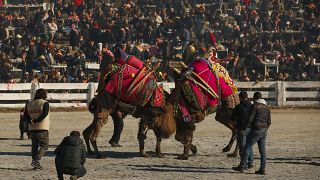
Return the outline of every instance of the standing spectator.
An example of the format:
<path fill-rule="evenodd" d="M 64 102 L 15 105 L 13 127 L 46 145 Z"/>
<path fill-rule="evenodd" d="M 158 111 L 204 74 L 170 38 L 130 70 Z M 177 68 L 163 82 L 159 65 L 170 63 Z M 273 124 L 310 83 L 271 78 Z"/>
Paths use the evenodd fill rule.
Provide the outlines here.
<path fill-rule="evenodd" d="M 189 29 L 186 27 L 183 29 L 183 37 L 182 35 L 183 38 L 182 39 L 183 43 L 182 46 L 183 44 L 182 49 L 182 53 L 183 53 L 187 45 L 189 44 L 191 37 Z"/>
<path fill-rule="evenodd" d="M 48 25 L 49 36 L 49 40 L 52 41 L 53 41 L 56 35 L 57 30 L 58 32 L 58 27 L 54 18 L 50 18 Z"/>
<path fill-rule="evenodd" d="M 71 25 L 70 38 L 70 47 L 71 45 L 73 50 L 77 50 L 79 47 L 80 41 L 79 39 L 80 35 L 77 29 L 76 28 L 75 24 L 73 24 Z"/>
<path fill-rule="evenodd" d="M 29 131 L 31 136 L 32 144 L 32 161 L 31 165 L 33 166 L 35 170 L 39 170 L 43 169 L 39 162 L 40 160 L 45 154 L 48 149 L 49 143 L 50 113 L 49 102 L 45 100 L 47 97 L 47 91 L 43 89 L 38 89 L 35 94 L 34 99 L 26 104 L 26 110 L 24 114 L 25 121 L 26 120 L 29 124 Z"/>
<path fill-rule="evenodd" d="M 119 111 L 114 111 L 116 112 L 112 112 L 111 116 L 114 124 L 114 130 L 113 135 L 109 141 L 109 144 L 113 147 L 122 147 L 119 143 L 120 138 L 124 125 L 123 118 L 123 114 Z"/>
<path fill-rule="evenodd" d="M 241 8 L 240 1 L 238 0 L 236 1 L 236 5 L 234 6 L 233 11 L 235 19 L 239 25 L 241 22 Z"/>
<path fill-rule="evenodd" d="M 84 164 L 86 160 L 86 150 L 83 141 L 80 137 L 80 132 L 78 131 L 72 131 L 69 136 L 65 137 L 55 150 L 54 153 L 56 156 L 55 161 L 56 169 L 58 177 L 59 180 L 63 180 L 63 174 L 66 174 L 71 175 L 70 179 L 78 179 L 79 177 L 83 177 L 86 173 L 87 172 L 84 166 Z"/>
<path fill-rule="evenodd" d="M 255 171 L 255 175 L 256 174 L 266 175 L 265 171 L 266 163 L 266 158 L 265 143 L 267 135 L 267 131 L 269 127 L 271 124 L 271 117 L 270 110 L 266 104 L 266 100 L 262 99 L 262 94 L 259 92 L 255 92 L 253 96 L 254 104 L 249 114 L 248 121 L 244 126 L 245 128 L 250 127 L 252 128 L 247 137 L 247 140 L 244 151 L 244 154 L 241 159 L 240 165 L 236 167 L 233 167 L 234 170 L 241 172 L 243 172 L 245 168 L 246 164 L 247 161 L 249 157 L 250 151 L 255 143 L 258 143 L 258 145 L 260 156 L 260 167 L 258 171 Z"/>
<path fill-rule="evenodd" d="M 248 129 L 246 126 L 248 122 L 248 116 L 252 105 L 250 101 L 248 101 L 248 96 L 247 92 L 243 91 L 242 90 L 239 94 L 240 102 L 234 109 L 232 115 L 232 120 L 236 122 L 237 138 L 237 142 L 239 147 L 240 159 L 242 159 L 244 155 L 244 149 L 246 142 L 247 136 L 251 130 L 250 126 Z M 253 167 L 253 154 L 252 147 L 249 151 L 248 162 L 246 162 L 246 166 L 248 169 Z"/>

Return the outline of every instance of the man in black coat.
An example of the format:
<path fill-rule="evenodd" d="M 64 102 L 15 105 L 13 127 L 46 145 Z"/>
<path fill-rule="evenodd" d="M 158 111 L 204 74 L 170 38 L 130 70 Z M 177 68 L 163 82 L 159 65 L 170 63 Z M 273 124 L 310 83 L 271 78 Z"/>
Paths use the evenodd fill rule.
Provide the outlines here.
<path fill-rule="evenodd" d="M 250 126 L 248 129 L 246 126 L 248 123 L 248 116 L 252 105 L 250 101 L 248 101 L 248 96 L 247 92 L 243 91 L 239 92 L 240 103 L 234 108 L 232 116 L 232 120 L 236 122 L 237 136 L 237 142 L 239 146 L 240 156 L 241 159 L 244 155 L 244 147 L 246 143 L 246 138 L 251 129 Z M 251 147 L 247 164 L 247 168 L 252 168 L 253 166 L 253 152 Z"/>
<path fill-rule="evenodd" d="M 82 177 L 86 174 L 86 170 L 84 166 L 84 164 L 86 160 L 86 152 L 85 145 L 83 144 L 83 140 L 80 137 L 80 132 L 78 131 L 72 131 L 69 136 L 65 137 L 55 150 L 54 153 L 56 156 L 55 161 L 56 169 L 58 176 L 59 180 L 63 180 L 63 174 L 66 174 L 71 175 L 70 179 L 76 179 L 80 177 Z"/>
<path fill-rule="evenodd" d="M 77 50 L 78 47 L 79 49 L 80 41 L 80 34 L 76 28 L 77 27 L 73 24 L 72 23 L 70 34 L 69 38 L 70 36 L 69 42 L 71 47 L 72 45 L 73 50 Z"/>
<path fill-rule="evenodd" d="M 255 92 L 253 97 L 254 103 L 250 111 L 248 118 L 248 120 L 244 127 L 251 127 L 251 131 L 249 133 L 247 137 L 247 141 L 244 150 L 244 154 L 241 159 L 240 165 L 232 168 L 235 170 L 240 172 L 244 172 L 245 166 L 249 156 L 250 150 L 255 143 L 259 144 L 258 145 L 260 156 L 260 167 L 258 171 L 255 171 L 255 174 L 258 174 L 265 175 L 266 159 L 266 153 L 265 146 L 267 134 L 268 129 L 271 124 L 271 115 L 269 107 L 266 105 L 266 101 L 262 98 L 262 94 L 259 92 Z"/>

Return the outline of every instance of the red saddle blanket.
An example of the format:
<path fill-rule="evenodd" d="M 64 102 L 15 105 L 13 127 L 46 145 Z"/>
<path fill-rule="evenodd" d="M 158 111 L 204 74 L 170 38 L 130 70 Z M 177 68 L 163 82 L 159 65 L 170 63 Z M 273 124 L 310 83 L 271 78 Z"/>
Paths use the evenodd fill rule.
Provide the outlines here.
<path fill-rule="evenodd" d="M 198 59 L 191 64 L 191 68 L 192 67 L 194 72 L 199 76 L 215 91 L 217 95 L 220 95 L 220 98 L 223 100 L 230 96 L 233 92 L 231 88 L 227 85 L 223 78 L 219 77 L 218 82 L 216 75 L 213 73 L 205 59 Z M 213 106 L 217 104 L 218 103 L 218 99 L 212 96 L 207 92 L 202 90 L 202 91 L 207 98 L 208 100 L 208 104 L 209 106 Z M 218 87 L 220 89 L 220 93 L 218 90 Z"/>
<path fill-rule="evenodd" d="M 108 82 L 105 88 L 106 91 L 111 94 L 118 98 L 123 102 L 139 106 L 143 106 L 147 104 L 151 98 L 154 101 L 149 104 L 155 106 L 160 106 L 164 99 L 163 93 L 161 88 L 157 86 L 156 79 L 153 75 L 143 78 L 148 74 L 144 71 L 139 74 L 139 73 L 142 70 L 137 68 L 142 68 L 139 63 L 135 63 L 135 66 L 135 67 L 128 64 L 123 64 L 122 66 L 113 76 Z M 134 90 L 128 94 L 128 89 L 131 85 L 135 78 L 139 78 L 137 82 L 143 81 L 135 85 L 139 86 Z M 139 60 L 136 57 L 135 60 Z M 136 64 L 139 64 L 138 67 Z M 126 61 L 129 62 L 131 61 Z"/>
<path fill-rule="evenodd" d="M 218 99 L 214 97 L 195 83 L 193 80 L 188 80 L 182 84 L 182 90 L 181 92 L 184 98 L 184 102 L 180 101 L 178 102 L 180 111 L 182 116 L 182 119 L 187 122 L 190 121 L 190 113 L 197 111 L 201 111 L 206 110 L 207 107 L 212 106 L 216 106 L 218 103 Z M 213 73 L 205 59 L 200 59 L 195 61 L 190 66 L 197 75 L 210 86 L 215 93 L 219 96 L 221 100 L 227 100 L 233 93 L 232 89 L 226 83 L 223 78 L 217 76 Z"/>

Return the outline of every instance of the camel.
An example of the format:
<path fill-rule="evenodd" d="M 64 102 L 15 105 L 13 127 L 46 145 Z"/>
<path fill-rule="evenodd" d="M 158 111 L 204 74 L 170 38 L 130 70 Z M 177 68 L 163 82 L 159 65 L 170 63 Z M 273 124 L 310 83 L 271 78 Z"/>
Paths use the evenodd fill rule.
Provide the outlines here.
<path fill-rule="evenodd" d="M 157 137 L 156 151 L 156 156 L 163 157 L 160 146 L 161 140 L 169 138 L 176 130 L 176 126 L 175 121 L 173 115 L 173 108 L 169 104 L 163 103 L 160 108 L 147 106 L 145 107 L 137 107 L 136 111 L 132 115 L 137 118 L 141 118 L 139 124 L 139 128 L 137 137 L 139 142 L 140 155 L 144 157 L 150 157 L 144 150 L 144 141 L 147 137 L 148 130 L 152 129 Z M 92 155 L 95 154 L 97 158 L 105 158 L 99 152 L 97 145 L 97 138 L 99 134 L 102 127 L 106 124 L 108 120 L 108 115 L 116 108 L 109 105 L 116 103 L 115 102 L 115 98 L 109 94 L 105 92 L 103 96 L 98 96 L 91 101 L 89 105 L 89 110 L 94 116 L 92 123 L 83 131 L 83 135 L 87 148 L 88 153 Z M 105 99 L 109 99 L 109 103 L 105 104 L 105 107 L 103 107 L 102 102 L 107 100 Z M 90 143 L 93 147 L 94 151 L 91 150 Z"/>
<path fill-rule="evenodd" d="M 149 157 L 150 155 L 145 152 L 144 149 L 144 142 L 147 137 L 147 134 L 148 130 L 152 129 L 153 130 L 157 140 L 155 153 L 157 157 L 164 157 L 164 156 L 161 150 L 161 145 L 160 145 L 163 138 L 166 139 L 170 137 L 176 130 L 176 124 L 173 114 L 174 116 L 174 108 L 171 102 L 165 102 L 158 108 L 150 107 L 145 109 L 145 111 L 141 111 L 142 115 L 139 124 L 139 128 L 137 137 L 139 142 L 139 151 L 141 156 L 145 157 Z M 166 98 L 167 99 L 169 95 L 165 92 Z"/>
<path fill-rule="evenodd" d="M 204 120 L 206 115 L 216 111 L 216 115 L 215 119 L 226 126 L 232 131 L 232 135 L 227 146 L 223 148 L 223 152 L 230 151 L 236 137 L 236 126 L 235 122 L 231 120 L 232 111 L 235 106 L 240 103 L 239 98 L 237 94 L 237 90 L 224 67 L 217 63 L 208 60 L 213 55 L 211 54 L 208 59 L 199 59 L 192 64 L 191 69 L 182 63 L 183 71 L 175 70 L 178 76 L 176 82 L 176 86 L 174 90 L 174 102 L 178 102 L 183 101 L 188 106 L 188 110 L 194 108 L 195 106 L 191 104 L 192 108 L 187 103 L 193 102 L 185 91 L 185 82 L 187 86 L 194 84 L 203 92 L 207 92 L 207 101 L 206 105 L 210 104 L 209 101 L 214 105 L 208 109 L 204 105 L 202 111 L 200 107 L 198 110 L 189 110 L 191 118 L 190 122 L 188 121 L 182 120 L 181 116 L 176 116 L 177 126 L 175 139 L 182 143 L 184 146 L 183 154 L 177 158 L 185 160 L 188 159 L 190 150 L 196 149 L 196 146 L 192 144 L 193 134 L 195 127 L 195 123 L 198 123 Z M 239 149 L 237 144 L 235 150 L 232 154 L 227 155 L 229 157 L 236 157 Z"/>
<path fill-rule="evenodd" d="M 172 108 L 166 106 L 165 93 L 161 88 L 157 86 L 154 72 L 159 66 L 159 64 L 153 67 L 151 66 L 145 67 L 141 61 L 132 56 L 128 56 L 121 50 L 119 63 L 127 61 L 125 62 L 129 64 L 120 64 L 119 70 L 117 69 L 107 78 L 109 82 L 103 83 L 102 91 L 99 91 L 98 95 L 91 102 L 88 109 L 93 113 L 94 118 L 91 124 L 83 131 L 83 135 L 87 148 L 89 154 L 96 154 L 97 158 L 102 158 L 97 147 L 97 138 L 101 129 L 107 122 L 111 112 L 120 110 L 123 114 L 130 114 L 137 118 L 141 118 L 139 125 L 138 137 L 140 146 L 140 154 L 145 157 L 149 156 L 144 151 L 144 144 L 143 142 L 149 129 L 153 129 L 157 137 L 156 155 L 161 156 L 160 143 L 163 138 L 169 138 L 170 135 L 174 133 L 176 128 L 174 118 L 168 118 L 168 115 L 172 115 L 172 113 L 166 113 L 167 117 L 163 115 L 163 112 L 171 112 Z M 124 103 L 122 99 L 129 101 L 135 98 L 135 102 L 129 103 Z M 94 151 L 91 150 L 90 143 L 93 147 Z M 132 78 L 131 82 L 127 81 Z M 165 122 L 165 121 L 170 120 L 172 121 Z"/>
<path fill-rule="evenodd" d="M 178 156 L 177 158 L 183 160 L 187 160 L 189 156 L 189 150 L 195 155 L 197 154 L 197 149 L 196 145 L 192 144 L 193 137 L 193 133 L 195 129 L 195 123 L 199 123 L 205 119 L 206 114 L 202 112 L 198 112 L 191 115 L 192 117 L 192 121 L 187 123 L 180 119 L 174 116 L 174 103 L 178 101 L 174 97 L 170 96 L 171 100 L 168 100 L 164 106 L 159 109 L 150 109 L 143 115 L 139 124 L 138 138 L 139 142 L 139 147 L 141 156 L 146 157 L 150 156 L 144 152 L 144 142 L 148 130 L 152 128 L 157 138 L 156 153 L 156 157 L 163 157 L 160 145 L 162 138 L 168 138 L 174 132 L 174 128 L 176 128 L 176 132 L 175 139 L 182 143 L 184 145 L 184 149 L 183 154 Z M 232 109 L 227 107 L 223 104 L 217 111 L 216 120 L 220 122 L 232 130 L 232 136 L 229 143 L 223 150 L 225 152 L 228 150 L 230 150 L 235 139 L 235 123 L 230 119 L 232 111 Z M 235 150 L 232 154 L 228 155 L 228 157 L 233 157 L 237 156 L 238 150 L 238 145 Z M 161 125 L 162 130 L 158 130 Z"/>

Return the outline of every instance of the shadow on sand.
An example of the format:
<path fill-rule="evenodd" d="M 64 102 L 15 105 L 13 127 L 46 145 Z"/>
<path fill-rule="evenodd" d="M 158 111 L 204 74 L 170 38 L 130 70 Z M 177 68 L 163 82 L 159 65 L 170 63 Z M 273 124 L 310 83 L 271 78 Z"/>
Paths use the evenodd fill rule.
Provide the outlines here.
<path fill-rule="evenodd" d="M 31 152 L 0 152 L 0 156 L 30 156 L 31 158 Z M 45 155 L 46 156 L 50 157 L 55 156 L 53 152 L 54 151 L 47 151 Z"/>
<path fill-rule="evenodd" d="M 296 164 L 305 165 L 320 166 L 320 157 L 291 157 L 293 158 L 288 157 L 284 158 L 281 157 L 277 158 L 269 158 L 267 159 L 271 162 L 269 163 L 277 163 Z"/>
<path fill-rule="evenodd" d="M 109 158 L 126 159 L 138 157 L 141 157 L 139 153 L 137 152 L 126 152 L 110 151 L 101 151 L 100 154 L 105 158 Z M 96 157 L 95 155 L 91 155 L 87 154 L 87 158 L 95 159 Z"/>
<path fill-rule="evenodd" d="M 145 171 L 164 172 L 179 172 L 198 173 L 239 173 L 235 171 L 234 171 L 230 168 L 212 167 L 200 167 L 184 166 L 180 166 L 176 165 L 172 166 L 168 165 L 127 165 L 130 167 L 134 170 Z"/>
<path fill-rule="evenodd" d="M 18 138 L 10 138 L 2 137 L 1 139 L 0 137 L 0 141 L 13 140 L 21 140 Z"/>

